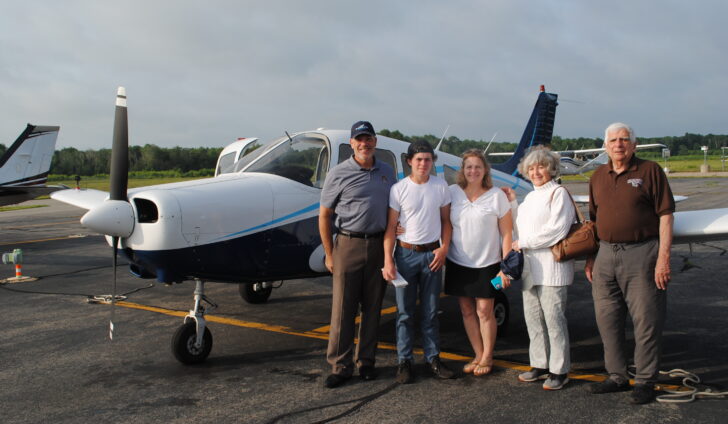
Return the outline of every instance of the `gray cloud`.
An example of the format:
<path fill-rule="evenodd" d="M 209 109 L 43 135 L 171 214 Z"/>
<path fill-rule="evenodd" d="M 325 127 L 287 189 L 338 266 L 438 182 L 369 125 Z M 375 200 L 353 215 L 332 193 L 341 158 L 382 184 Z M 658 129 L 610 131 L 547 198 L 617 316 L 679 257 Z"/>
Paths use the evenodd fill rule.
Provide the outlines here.
<path fill-rule="evenodd" d="M 239 136 L 276 137 L 285 130 L 294 131 L 319 127 L 346 128 L 357 119 L 371 119 L 376 128 L 398 129 L 409 134 L 440 133 L 451 123 L 450 134 L 465 138 L 488 139 L 497 131 L 499 141 L 517 140 L 542 82 L 561 97 L 555 133 L 566 137 L 599 136 L 606 124 L 619 119 L 630 123 L 644 136 L 678 135 L 686 132 L 725 133 L 726 35 L 720 22 L 728 7 L 718 0 L 689 3 L 674 1 L 489 1 L 347 2 L 325 1 L 130 1 L 114 3 L 83 1 L 40 1 L 6 5 L 0 20 L 0 92 L 0 142 L 10 143 L 27 122 L 62 125 L 59 147 L 100 148 L 110 145 L 115 87 L 125 85 L 129 96 L 130 132 L 133 144 L 153 143 L 164 146 L 223 146 Z"/>

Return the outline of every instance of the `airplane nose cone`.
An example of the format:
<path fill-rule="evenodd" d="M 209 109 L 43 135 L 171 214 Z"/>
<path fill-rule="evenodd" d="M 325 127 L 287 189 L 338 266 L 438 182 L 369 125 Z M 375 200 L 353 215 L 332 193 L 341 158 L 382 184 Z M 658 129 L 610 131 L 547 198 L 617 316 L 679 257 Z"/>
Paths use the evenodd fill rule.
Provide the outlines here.
<path fill-rule="evenodd" d="M 81 219 L 81 224 L 88 228 L 100 233 L 114 237 L 130 237 L 134 228 L 134 215 L 132 207 L 130 203 L 126 201 L 116 200 L 106 200 L 101 204 L 89 210 Z"/>

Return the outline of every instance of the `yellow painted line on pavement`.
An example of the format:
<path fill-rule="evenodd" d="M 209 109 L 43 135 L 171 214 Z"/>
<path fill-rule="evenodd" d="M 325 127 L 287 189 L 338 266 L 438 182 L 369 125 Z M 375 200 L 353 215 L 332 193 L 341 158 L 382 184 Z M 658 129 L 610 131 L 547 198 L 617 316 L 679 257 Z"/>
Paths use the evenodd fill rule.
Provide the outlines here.
<path fill-rule="evenodd" d="M 50 226 L 59 225 L 71 224 L 72 223 L 78 224 L 81 217 L 82 216 L 78 216 L 78 219 L 71 221 L 54 222 L 50 223 L 36 224 L 32 224 L 19 226 L 5 227 L 0 228 L 0 230 L 6 230 L 19 229 L 30 228 Z"/>
<path fill-rule="evenodd" d="M 393 307 L 386 308 L 381 310 L 380 316 L 384 316 L 390 314 L 392 314 L 396 312 L 397 308 L 396 306 L 391 306 Z M 330 329 L 330 325 L 326 325 L 326 326 L 321 327 L 311 330 L 311 332 L 316 333 L 328 333 Z M 355 324 L 359 324 L 361 320 L 359 315 L 357 316 L 355 320 Z"/>
<path fill-rule="evenodd" d="M 380 316 L 384 316 L 390 314 L 396 313 L 397 309 L 396 305 L 391 307 L 387 308 L 381 310 Z M 330 324 L 325 326 L 321 327 L 311 330 L 312 332 L 317 333 L 328 333 L 330 329 Z M 355 324 L 359 324 L 361 320 L 360 321 L 360 316 L 357 316 L 355 320 Z M 448 295 L 441 293 L 439 298 L 447 297 Z M 417 301 L 418 306 L 420 301 Z"/>
<path fill-rule="evenodd" d="M 207 321 L 247 328 L 257 329 L 277 333 L 323 340 L 328 340 L 328 335 L 310 331 L 297 331 L 289 327 L 252 322 L 212 315 L 204 315 Z M 124 301 L 118 301 L 115 305 L 128 308 L 141 310 L 179 317 L 186 317 L 188 312 L 150 306 Z M 573 372 L 568 374 L 570 379 L 594 382 L 600 382 L 606 380 L 609 376 L 592 374 L 585 374 Z M 497 367 L 523 371 L 530 371 L 530 366 L 509 361 L 495 359 L 492 364 Z M 445 359 L 462 362 L 470 362 L 474 357 L 445 352 L 441 352 L 440 357 Z M 390 343 L 379 342 L 377 348 L 396 352 L 396 345 Z M 657 390 L 680 390 L 684 387 L 672 385 L 656 385 Z M 421 348 L 414 348 L 413 353 L 419 355 L 425 354 Z M 631 384 L 635 382 L 630 379 Z"/>
<path fill-rule="evenodd" d="M 13 245 L 26 244 L 42 242 L 59 240 L 63 240 L 76 238 L 80 238 L 87 237 L 87 235 L 79 234 L 71 235 L 62 237 L 42 239 L 34 240 L 16 241 L 12 242 L 0 243 L 0 246 L 6 246 Z"/>

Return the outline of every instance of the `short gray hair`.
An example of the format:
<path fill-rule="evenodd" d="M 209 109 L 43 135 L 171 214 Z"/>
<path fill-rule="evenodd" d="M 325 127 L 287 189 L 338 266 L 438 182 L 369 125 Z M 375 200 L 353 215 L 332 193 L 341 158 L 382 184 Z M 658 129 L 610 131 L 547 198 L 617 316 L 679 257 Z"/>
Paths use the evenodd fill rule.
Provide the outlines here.
<path fill-rule="evenodd" d="M 606 143 L 608 138 L 608 134 L 611 132 L 616 131 L 623 129 L 628 130 L 629 136 L 631 143 L 636 144 L 636 137 L 633 129 L 628 125 L 620 122 L 616 122 L 611 124 L 605 129 L 604 138 L 604 143 Z"/>
<path fill-rule="evenodd" d="M 547 167 L 549 173 L 552 179 L 558 178 L 560 174 L 560 156 L 556 153 L 552 152 L 548 147 L 542 145 L 538 145 L 529 149 L 528 153 L 524 157 L 520 162 L 518 166 L 518 171 L 526 178 L 528 178 L 528 169 L 532 166 L 537 164 Z"/>

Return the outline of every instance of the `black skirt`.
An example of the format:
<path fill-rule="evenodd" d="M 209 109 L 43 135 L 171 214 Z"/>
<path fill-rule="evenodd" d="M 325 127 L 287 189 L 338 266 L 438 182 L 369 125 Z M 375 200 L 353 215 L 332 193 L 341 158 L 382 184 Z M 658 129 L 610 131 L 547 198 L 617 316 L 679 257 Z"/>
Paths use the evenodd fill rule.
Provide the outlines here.
<path fill-rule="evenodd" d="M 444 292 L 448 295 L 469 297 L 488 298 L 495 298 L 497 290 L 492 286 L 491 281 L 500 271 L 500 264 L 498 263 L 482 268 L 471 268 L 460 265 L 447 259 L 446 261 L 445 282 Z"/>

